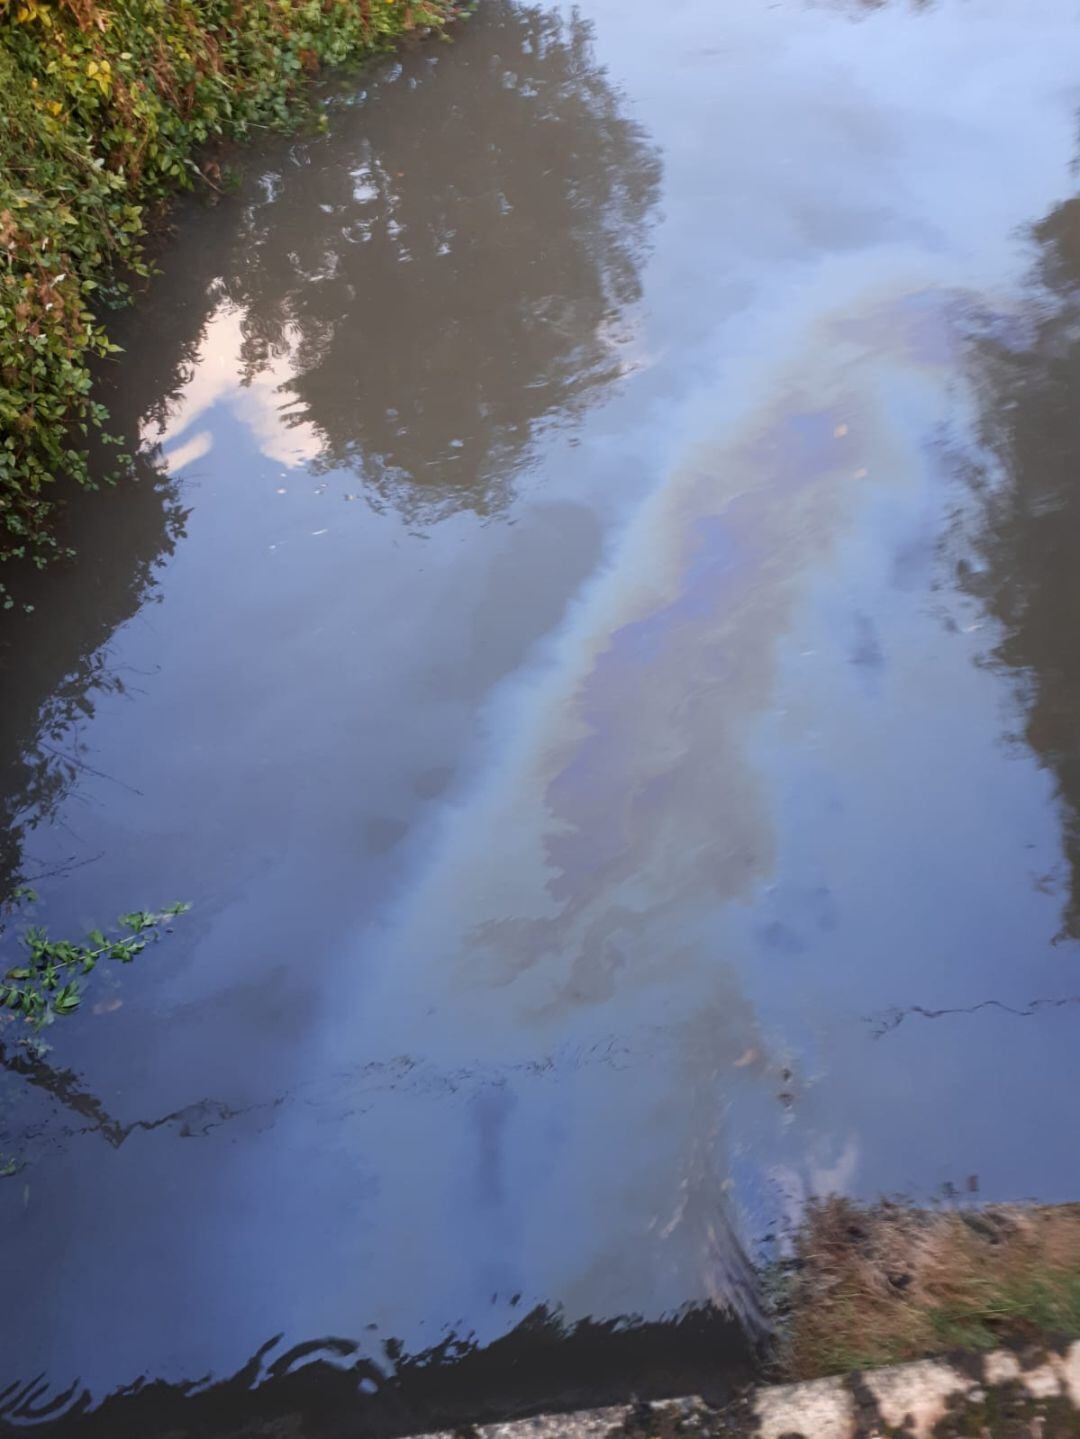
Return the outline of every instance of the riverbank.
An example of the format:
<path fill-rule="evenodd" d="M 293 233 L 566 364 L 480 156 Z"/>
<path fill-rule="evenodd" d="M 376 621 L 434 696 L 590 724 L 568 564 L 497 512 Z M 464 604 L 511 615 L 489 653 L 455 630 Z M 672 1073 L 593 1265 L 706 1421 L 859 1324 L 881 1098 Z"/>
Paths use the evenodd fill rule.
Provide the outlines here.
<path fill-rule="evenodd" d="M 751 1386 L 719 1405 L 692 1394 L 651 1403 L 630 1399 L 624 1404 L 471 1429 L 470 1439 L 788 1439 L 870 1439 L 870 1435 L 947 1439 L 1057 1439 L 1080 1431 L 1080 1205 L 924 1210 L 887 1202 L 865 1208 L 835 1197 L 810 1207 L 777 1287 L 776 1347 L 768 1375 L 782 1382 Z M 453 1439 L 448 1430 L 423 1439 Z"/>
<path fill-rule="evenodd" d="M 1080 1206 L 999 1206 L 930 1210 L 888 1203 L 865 1208 L 835 1197 L 812 1208 L 795 1242 L 795 1255 L 782 1284 L 780 1369 L 784 1378 L 797 1380 L 931 1357 L 957 1349 L 983 1353 L 1001 1345 L 1016 1348 L 1080 1336 Z"/>
<path fill-rule="evenodd" d="M 221 172 L 206 151 L 208 143 L 294 123 L 306 81 L 324 66 L 363 58 L 409 35 L 443 25 L 462 8 L 451 0 L 256 0 L 237 6 L 214 0 L 0 0 L 0 403 L 0 564 L 21 558 L 42 565 L 60 548 L 51 524 L 56 480 L 96 483 L 87 448 L 96 435 L 108 440 L 108 415 L 93 393 L 91 364 L 116 350 L 110 339 L 107 313 L 129 300 L 131 280 L 148 273 L 143 243 L 165 199 L 180 188 L 222 186 Z M 0 603 L 11 606 L 10 587 L 0 581 Z"/>

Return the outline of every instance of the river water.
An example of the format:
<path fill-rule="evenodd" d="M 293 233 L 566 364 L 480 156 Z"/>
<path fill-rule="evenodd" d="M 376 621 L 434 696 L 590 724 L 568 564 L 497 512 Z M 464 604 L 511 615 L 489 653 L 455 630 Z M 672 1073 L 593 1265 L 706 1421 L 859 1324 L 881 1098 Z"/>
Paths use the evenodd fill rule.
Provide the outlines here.
<path fill-rule="evenodd" d="M 680 0 L 665 6 L 589 0 L 573 9 L 487 0 L 457 30 L 325 87 L 326 133 L 264 140 L 239 156 L 240 190 L 180 209 L 151 289 L 115 327 L 125 351 L 104 381 L 118 429 L 142 444 L 138 481 L 73 504 L 67 523 L 79 559 L 37 586 L 4 633 L 0 768 L 3 882 L 36 881 L 39 921 L 74 934 L 132 908 L 188 899 L 192 912 L 132 967 L 100 974 L 39 1059 L 1 1037 L 0 1150 L 17 1168 L 0 1182 L 3 1294 L 0 1430 L 50 1418 L 76 1434 L 354 1434 L 618 1393 L 714 1388 L 749 1365 L 760 1321 L 749 1265 L 775 1251 L 809 1195 L 1080 1199 L 1074 1111 L 1080 1027 L 1080 201 L 1077 197 L 1080 7 L 1076 0 Z"/>

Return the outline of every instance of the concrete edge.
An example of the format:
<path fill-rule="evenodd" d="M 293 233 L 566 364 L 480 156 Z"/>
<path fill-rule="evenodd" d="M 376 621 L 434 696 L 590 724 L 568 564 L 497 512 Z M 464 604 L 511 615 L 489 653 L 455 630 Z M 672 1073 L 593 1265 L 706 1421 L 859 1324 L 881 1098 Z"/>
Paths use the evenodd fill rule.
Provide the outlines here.
<path fill-rule="evenodd" d="M 849 1375 L 756 1389 L 728 1410 L 713 1409 L 695 1395 L 648 1404 L 627 1404 L 432 1433 L 416 1439 L 527 1439 L 603 1439 L 614 1432 L 666 1432 L 743 1435 L 766 1439 L 865 1439 L 902 1429 L 914 1439 L 927 1439 L 946 1415 L 962 1406 L 984 1403 L 988 1391 L 1001 1390 L 1039 1404 L 1058 1399 L 1080 1411 L 1080 1340 L 1059 1352 L 1045 1351 L 1023 1359 L 1008 1349 L 970 1356 L 963 1361 L 925 1360 Z"/>

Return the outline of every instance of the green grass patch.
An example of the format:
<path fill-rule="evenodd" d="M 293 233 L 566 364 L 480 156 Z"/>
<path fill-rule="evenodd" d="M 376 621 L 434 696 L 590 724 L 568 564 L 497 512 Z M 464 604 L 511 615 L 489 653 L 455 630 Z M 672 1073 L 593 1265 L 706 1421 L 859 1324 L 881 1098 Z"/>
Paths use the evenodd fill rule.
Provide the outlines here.
<path fill-rule="evenodd" d="M 1025 1276 L 1002 1275 L 998 1280 L 992 1273 L 983 1280 L 972 1279 L 973 1294 L 971 1298 L 942 1305 L 927 1311 L 930 1322 L 943 1347 L 985 1350 L 1000 1344 L 1004 1332 L 1035 1337 L 1043 1334 L 1080 1335 L 1080 1275 L 1070 1270 L 1051 1272 L 1045 1270 Z"/>
<path fill-rule="evenodd" d="M 1059 1337 L 1080 1338 L 1080 1205 L 991 1207 L 968 1210 L 926 1210 L 886 1203 L 864 1209 L 839 1198 L 812 1205 L 797 1237 L 795 1257 L 786 1274 L 781 1360 L 786 1377 L 808 1378 L 924 1358 L 956 1349 L 982 1351 L 1006 1344 L 1028 1344 Z"/>

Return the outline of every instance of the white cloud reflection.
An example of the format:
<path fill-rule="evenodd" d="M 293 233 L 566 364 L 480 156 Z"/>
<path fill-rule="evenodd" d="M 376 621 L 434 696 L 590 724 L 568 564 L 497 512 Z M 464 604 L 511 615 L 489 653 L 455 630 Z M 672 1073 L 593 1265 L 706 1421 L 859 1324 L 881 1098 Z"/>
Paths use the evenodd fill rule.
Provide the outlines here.
<path fill-rule="evenodd" d="M 249 379 L 243 379 L 241 311 L 225 303 L 213 314 L 204 332 L 198 364 L 163 426 L 144 422 L 141 438 L 145 445 L 160 445 L 170 472 L 175 474 L 211 452 L 215 439 L 213 425 L 197 428 L 217 406 L 223 406 L 246 427 L 259 453 L 291 469 L 309 464 L 318 454 L 322 444 L 310 423 L 289 418 L 286 387 L 293 373 L 289 354 L 269 357 L 258 374 Z M 291 342 L 296 338 L 287 332 L 286 339 Z"/>

